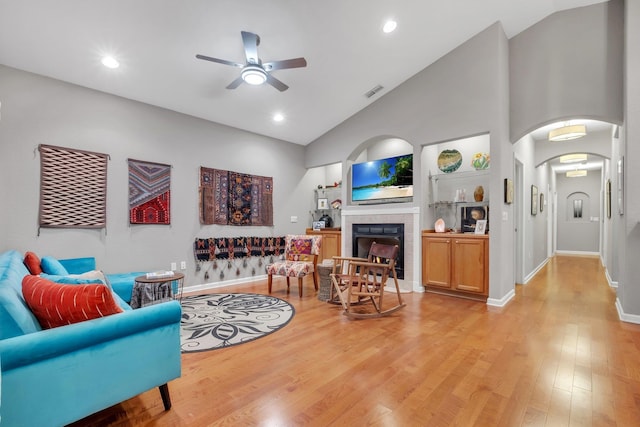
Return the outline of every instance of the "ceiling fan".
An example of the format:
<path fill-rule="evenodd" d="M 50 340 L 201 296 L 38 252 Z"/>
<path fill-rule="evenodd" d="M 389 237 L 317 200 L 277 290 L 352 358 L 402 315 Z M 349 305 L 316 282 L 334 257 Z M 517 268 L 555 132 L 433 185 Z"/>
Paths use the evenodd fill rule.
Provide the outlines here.
<path fill-rule="evenodd" d="M 260 38 L 257 34 L 245 31 L 241 31 L 246 59 L 246 64 L 239 63 L 197 54 L 196 58 L 210 61 L 241 68 L 242 70 L 239 77 L 232 81 L 226 88 L 229 89 L 235 89 L 243 82 L 253 85 L 259 85 L 266 82 L 280 91 L 285 91 L 289 87 L 269 73 L 274 70 L 283 69 L 304 67 L 308 64 L 303 57 L 263 63 L 258 54 L 257 48 L 260 43 Z"/>

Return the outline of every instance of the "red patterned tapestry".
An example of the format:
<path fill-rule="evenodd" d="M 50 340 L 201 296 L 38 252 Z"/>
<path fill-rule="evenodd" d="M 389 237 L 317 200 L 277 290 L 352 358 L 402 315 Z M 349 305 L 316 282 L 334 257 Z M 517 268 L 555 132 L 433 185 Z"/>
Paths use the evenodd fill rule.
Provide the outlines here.
<path fill-rule="evenodd" d="M 171 166 L 169 165 L 147 162 L 138 160 L 128 159 L 129 171 L 129 216 L 131 224 L 170 224 L 170 176 Z"/>
<path fill-rule="evenodd" d="M 106 221 L 107 164 L 109 155 L 99 153 L 41 144 L 38 148 L 41 156 L 39 226 L 47 228 L 106 228 Z"/>
<path fill-rule="evenodd" d="M 273 226 L 273 182 L 272 178 L 201 167 L 199 197 L 200 220 L 202 224 Z"/>

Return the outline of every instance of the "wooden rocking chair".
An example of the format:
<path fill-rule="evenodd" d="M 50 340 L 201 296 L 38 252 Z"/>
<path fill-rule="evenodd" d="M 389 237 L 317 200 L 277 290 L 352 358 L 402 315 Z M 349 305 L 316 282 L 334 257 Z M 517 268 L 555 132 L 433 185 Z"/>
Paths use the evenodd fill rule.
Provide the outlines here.
<path fill-rule="evenodd" d="M 399 250 L 398 245 L 386 245 L 373 242 L 369 251 L 368 258 L 340 257 L 334 257 L 334 271 L 331 275 L 334 294 L 343 306 L 345 315 L 351 318 L 366 318 L 386 316 L 404 307 L 395 269 L 396 258 Z M 385 286 L 389 276 L 393 278 L 397 296 L 397 305 L 387 308 L 383 307 L 383 301 Z M 373 304 L 369 305 L 364 303 L 369 301 Z"/>

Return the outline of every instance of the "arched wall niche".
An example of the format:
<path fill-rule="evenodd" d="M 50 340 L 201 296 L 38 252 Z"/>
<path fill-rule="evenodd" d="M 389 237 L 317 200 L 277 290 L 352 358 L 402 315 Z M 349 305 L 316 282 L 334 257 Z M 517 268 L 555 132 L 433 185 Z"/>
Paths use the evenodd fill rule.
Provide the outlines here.
<path fill-rule="evenodd" d="M 369 139 L 356 146 L 347 158 L 346 163 L 343 168 L 343 182 L 347 183 L 346 188 L 349 195 L 351 194 L 352 183 L 351 172 L 351 168 L 354 163 L 358 163 L 406 154 L 414 154 L 414 146 L 409 142 L 402 138 L 389 135 L 380 135 Z M 414 156 L 414 182 L 419 178 L 415 176 L 416 172 L 416 160 Z M 351 203 L 351 197 L 346 197 L 350 205 Z"/>
<path fill-rule="evenodd" d="M 567 195 L 566 200 L 566 221 L 578 221 L 582 222 L 591 217 L 590 208 L 590 195 L 581 191 L 576 191 Z"/>
<path fill-rule="evenodd" d="M 387 135 L 381 135 L 369 139 L 356 146 L 349 156 L 347 157 L 347 161 L 352 163 L 358 161 L 366 161 L 384 157 L 398 155 L 412 153 L 413 151 L 413 145 L 404 139 L 395 136 Z M 378 155 L 380 152 L 381 157 L 373 157 Z"/>

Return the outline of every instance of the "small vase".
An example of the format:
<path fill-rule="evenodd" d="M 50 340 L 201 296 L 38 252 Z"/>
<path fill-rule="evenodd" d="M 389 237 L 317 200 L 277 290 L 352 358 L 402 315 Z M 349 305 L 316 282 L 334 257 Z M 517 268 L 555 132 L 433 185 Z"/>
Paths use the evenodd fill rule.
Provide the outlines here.
<path fill-rule="evenodd" d="M 482 186 L 477 186 L 474 192 L 474 198 L 476 202 L 480 202 L 483 201 L 484 195 L 484 190 Z"/>

